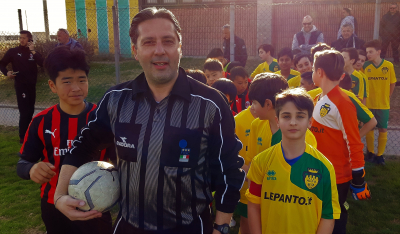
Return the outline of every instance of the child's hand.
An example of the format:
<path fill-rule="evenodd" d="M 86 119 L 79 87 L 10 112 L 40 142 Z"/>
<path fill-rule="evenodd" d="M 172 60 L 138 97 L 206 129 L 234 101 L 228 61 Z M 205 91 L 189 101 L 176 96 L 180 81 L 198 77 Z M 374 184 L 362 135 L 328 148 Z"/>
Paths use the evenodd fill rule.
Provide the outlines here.
<path fill-rule="evenodd" d="M 35 182 L 35 183 L 42 184 L 50 181 L 52 177 L 56 175 L 56 173 L 52 170 L 55 170 L 55 168 L 51 163 L 45 162 L 39 162 L 34 165 L 29 172 L 31 180 Z"/>

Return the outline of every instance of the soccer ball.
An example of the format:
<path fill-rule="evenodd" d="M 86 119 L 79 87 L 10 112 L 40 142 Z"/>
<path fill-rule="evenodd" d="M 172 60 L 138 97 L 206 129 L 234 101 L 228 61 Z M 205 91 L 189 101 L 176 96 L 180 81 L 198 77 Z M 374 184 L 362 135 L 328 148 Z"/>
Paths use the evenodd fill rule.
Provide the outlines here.
<path fill-rule="evenodd" d="M 111 209 L 118 201 L 120 194 L 120 187 L 117 169 L 115 169 L 113 165 L 109 163 L 101 161 L 94 161 L 85 164 L 78 168 L 71 177 L 68 188 L 69 195 L 75 198 L 86 202 L 85 206 L 78 208 L 83 211 L 88 211 L 95 210 L 101 212 L 105 212 Z"/>

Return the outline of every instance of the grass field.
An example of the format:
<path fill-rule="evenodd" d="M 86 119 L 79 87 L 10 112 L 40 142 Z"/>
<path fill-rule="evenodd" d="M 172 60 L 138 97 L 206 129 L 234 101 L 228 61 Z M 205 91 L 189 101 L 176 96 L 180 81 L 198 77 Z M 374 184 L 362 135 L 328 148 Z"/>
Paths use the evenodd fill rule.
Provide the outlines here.
<path fill-rule="evenodd" d="M 31 181 L 26 181 L 19 178 L 16 174 L 16 164 L 18 160 L 17 152 L 20 148 L 17 128 L 0 126 L 0 229 L 0 233 L 9 234 L 40 234 L 46 231 L 41 219 L 40 202 L 40 193 L 39 186 Z M 400 204 L 399 200 L 400 188 L 400 157 L 391 157 L 387 156 L 387 165 L 383 167 L 377 167 L 368 163 L 366 165 L 366 178 L 371 189 L 373 199 L 368 201 L 354 201 L 349 196 L 348 201 L 350 205 L 349 214 L 348 233 L 400 233 Z M 238 230 L 238 225 L 231 230 L 231 234 L 236 234 Z M 115 218 L 116 209 L 114 209 L 114 216 Z"/>

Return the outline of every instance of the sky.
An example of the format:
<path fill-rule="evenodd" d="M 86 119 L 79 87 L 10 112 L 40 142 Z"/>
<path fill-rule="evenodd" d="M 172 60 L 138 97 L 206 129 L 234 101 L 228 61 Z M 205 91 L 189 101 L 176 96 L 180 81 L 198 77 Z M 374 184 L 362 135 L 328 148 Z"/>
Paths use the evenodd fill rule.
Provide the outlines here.
<path fill-rule="evenodd" d="M 4 34 L 4 32 L 15 34 L 19 33 L 18 9 L 22 10 L 23 29 L 28 30 L 32 32 L 45 32 L 43 6 L 43 0 L 0 0 L 1 11 L 0 18 L 0 34 Z M 47 4 L 49 24 L 49 30 L 51 34 L 55 34 L 58 29 L 67 27 L 65 5 L 65 0 L 47 0 Z M 28 19 L 28 22 L 25 20 Z"/>

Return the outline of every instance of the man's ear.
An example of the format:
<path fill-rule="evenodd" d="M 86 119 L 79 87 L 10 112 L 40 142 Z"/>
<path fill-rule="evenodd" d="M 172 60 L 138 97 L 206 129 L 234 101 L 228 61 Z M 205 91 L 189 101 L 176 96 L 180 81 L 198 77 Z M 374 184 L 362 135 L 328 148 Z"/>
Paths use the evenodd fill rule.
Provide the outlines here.
<path fill-rule="evenodd" d="M 57 93 L 57 91 L 55 83 L 51 80 L 49 78 L 48 83 L 50 88 L 53 93 Z"/>
<path fill-rule="evenodd" d="M 343 73 L 339 80 L 340 81 L 344 79 L 345 75 L 345 73 Z"/>
<path fill-rule="evenodd" d="M 138 61 L 137 54 L 137 48 L 136 50 L 135 45 L 132 45 L 132 50 L 136 61 L 137 59 Z"/>

